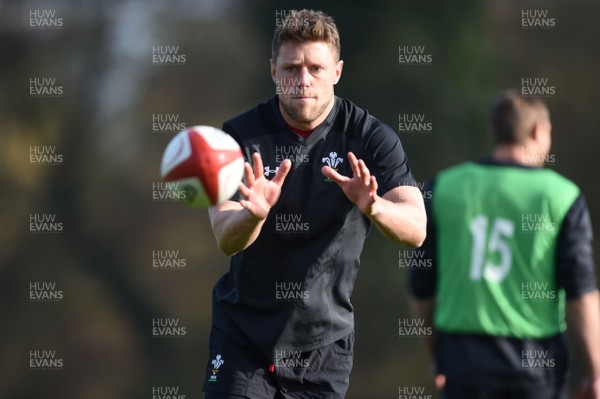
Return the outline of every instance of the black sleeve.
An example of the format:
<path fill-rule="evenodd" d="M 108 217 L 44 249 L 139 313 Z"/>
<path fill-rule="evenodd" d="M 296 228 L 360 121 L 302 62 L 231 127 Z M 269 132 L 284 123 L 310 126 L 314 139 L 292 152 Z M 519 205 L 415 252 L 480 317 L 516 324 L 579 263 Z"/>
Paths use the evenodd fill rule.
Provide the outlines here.
<path fill-rule="evenodd" d="M 371 134 L 366 137 L 365 149 L 370 158 L 367 161 L 367 165 L 377 180 L 378 186 L 378 195 L 382 196 L 389 191 L 400 186 L 407 185 L 415 185 L 415 181 L 412 175 L 406 154 L 399 138 L 392 128 L 381 122 L 376 125 Z"/>
<path fill-rule="evenodd" d="M 564 219 L 558 236 L 556 260 L 556 275 L 558 287 L 565 289 L 567 299 L 575 299 L 586 293 L 593 291 L 597 288 L 595 273 L 595 267 L 591 242 L 593 234 L 590 217 L 587 205 L 582 194 L 574 202 Z"/>
<path fill-rule="evenodd" d="M 432 201 L 435 181 L 433 180 L 424 185 L 423 192 L 425 203 L 425 207 L 427 215 L 427 221 L 426 238 L 422 246 L 412 251 L 423 251 L 423 258 L 431 261 L 431 267 L 423 268 L 408 268 L 408 281 L 409 289 L 413 296 L 419 299 L 428 299 L 434 297 L 436 292 L 437 279 L 436 256 L 436 233 L 435 222 L 432 210 Z"/>

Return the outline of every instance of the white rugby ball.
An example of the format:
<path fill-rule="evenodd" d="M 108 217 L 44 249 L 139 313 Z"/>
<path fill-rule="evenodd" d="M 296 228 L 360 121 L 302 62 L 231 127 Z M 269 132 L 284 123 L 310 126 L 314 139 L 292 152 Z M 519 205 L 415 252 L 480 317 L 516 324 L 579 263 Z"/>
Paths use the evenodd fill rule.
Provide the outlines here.
<path fill-rule="evenodd" d="M 163 181 L 177 183 L 169 185 L 171 190 L 185 193 L 180 198 L 194 208 L 206 208 L 223 202 L 231 198 L 238 190 L 244 171 L 244 159 L 239 145 L 231 136 L 219 129 L 209 126 L 200 125 L 188 128 L 180 132 L 170 141 L 165 150 L 162 159 L 160 173 Z"/>

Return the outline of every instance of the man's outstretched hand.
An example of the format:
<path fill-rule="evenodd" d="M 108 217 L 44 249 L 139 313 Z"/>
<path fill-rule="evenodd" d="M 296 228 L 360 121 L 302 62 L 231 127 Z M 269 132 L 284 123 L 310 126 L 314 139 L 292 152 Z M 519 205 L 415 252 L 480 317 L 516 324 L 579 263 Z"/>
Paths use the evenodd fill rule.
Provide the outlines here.
<path fill-rule="evenodd" d="M 348 152 L 348 157 L 353 173 L 353 177 L 343 176 L 329 166 L 322 167 L 322 173 L 331 180 L 338 184 L 348 199 L 357 206 L 362 213 L 369 217 L 375 215 L 379 210 L 377 204 L 378 197 L 377 192 L 378 185 L 376 179 L 370 172 L 365 163 L 362 159 L 358 159 L 352 152 Z"/>
<path fill-rule="evenodd" d="M 291 168 L 291 161 L 287 159 L 281 163 L 275 176 L 272 180 L 266 179 L 263 173 L 263 164 L 262 159 L 259 153 L 255 152 L 253 155 L 253 167 L 247 161 L 244 166 L 245 170 L 244 178 L 245 184 L 242 182 L 239 187 L 240 193 L 246 198 L 240 200 L 241 206 L 249 211 L 252 216 L 259 220 L 264 220 L 272 207 L 278 200 L 281 192 L 281 187 L 287 175 Z"/>

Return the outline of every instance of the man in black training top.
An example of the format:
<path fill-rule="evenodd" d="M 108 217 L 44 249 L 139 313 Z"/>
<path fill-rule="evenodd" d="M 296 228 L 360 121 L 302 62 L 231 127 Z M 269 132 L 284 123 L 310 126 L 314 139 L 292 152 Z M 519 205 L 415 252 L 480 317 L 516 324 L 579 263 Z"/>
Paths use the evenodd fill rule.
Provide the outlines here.
<path fill-rule="evenodd" d="M 429 340 L 437 365 L 436 383 L 446 399 L 555 399 L 567 397 L 568 352 L 564 333 L 568 325 L 578 339 L 581 357 L 588 376 L 577 399 L 600 399 L 600 313 L 591 246 L 592 228 L 586 203 L 578 187 L 571 181 L 542 165 L 550 160 L 551 126 L 548 109 L 540 99 L 523 97 L 510 90 L 500 95 L 492 108 L 492 131 L 495 144 L 491 159 L 480 162 L 467 162 L 448 169 L 437 175 L 431 187 L 431 200 L 426 207 L 429 215 L 427 238 L 421 250 L 433 263 L 430 269 L 411 269 L 409 280 L 418 313 L 429 326 L 435 325 L 435 340 Z"/>
<path fill-rule="evenodd" d="M 275 31 L 272 47 L 271 72 L 278 93 L 275 97 L 226 122 L 222 128 L 238 141 L 248 162 L 245 167 L 245 183 L 241 184 L 238 197 L 210 209 L 210 218 L 219 248 L 232 257 L 230 269 L 216 284 L 213 294 L 213 322 L 210 341 L 210 354 L 204 386 L 205 398 L 344 398 L 353 361 L 353 308 L 350 299 L 359 265 L 359 257 L 371 222 L 390 240 L 413 247 L 420 246 L 425 237 L 426 219 L 422 197 L 415 185 L 400 140 L 392 129 L 349 101 L 335 96 L 332 88 L 340 79 L 342 68 L 339 34 L 331 17 L 317 11 L 292 11 Z"/>

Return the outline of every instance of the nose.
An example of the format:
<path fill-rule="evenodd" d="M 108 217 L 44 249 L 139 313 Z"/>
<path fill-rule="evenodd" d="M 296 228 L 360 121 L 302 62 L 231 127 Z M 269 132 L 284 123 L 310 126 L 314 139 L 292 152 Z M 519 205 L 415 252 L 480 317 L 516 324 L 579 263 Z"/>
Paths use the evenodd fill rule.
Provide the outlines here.
<path fill-rule="evenodd" d="M 311 76 L 310 73 L 306 67 L 302 67 L 299 72 L 298 81 L 299 88 L 300 87 L 306 87 L 310 85 L 310 80 Z"/>

